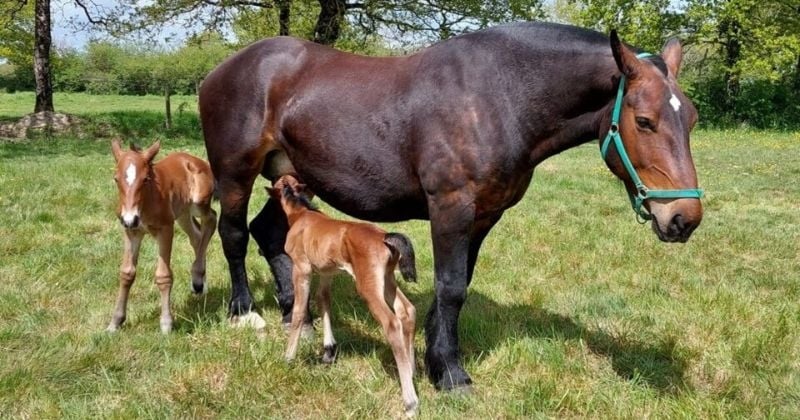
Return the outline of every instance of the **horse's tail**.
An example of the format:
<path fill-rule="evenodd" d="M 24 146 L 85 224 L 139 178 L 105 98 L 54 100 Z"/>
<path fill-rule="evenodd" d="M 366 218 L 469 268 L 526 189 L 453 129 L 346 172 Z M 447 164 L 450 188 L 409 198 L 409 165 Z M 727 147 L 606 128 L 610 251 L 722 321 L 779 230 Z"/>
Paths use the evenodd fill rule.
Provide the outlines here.
<path fill-rule="evenodd" d="M 390 249 L 394 257 L 399 257 L 399 268 L 403 277 L 406 281 L 413 282 L 417 282 L 417 277 L 415 259 L 415 253 L 410 239 L 406 236 L 400 233 L 387 233 L 384 238 L 384 242 Z"/>

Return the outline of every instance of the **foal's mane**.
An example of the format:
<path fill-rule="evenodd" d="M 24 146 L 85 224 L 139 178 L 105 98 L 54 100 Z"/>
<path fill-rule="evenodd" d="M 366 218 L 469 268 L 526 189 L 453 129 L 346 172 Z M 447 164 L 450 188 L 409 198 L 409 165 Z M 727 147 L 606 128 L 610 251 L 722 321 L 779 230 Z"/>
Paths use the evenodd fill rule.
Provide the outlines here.
<path fill-rule="evenodd" d="M 311 201 L 306 194 L 298 193 L 292 186 L 288 185 L 284 185 L 281 191 L 282 196 L 292 203 L 305 208 L 309 210 L 318 212 L 320 211 Z"/>

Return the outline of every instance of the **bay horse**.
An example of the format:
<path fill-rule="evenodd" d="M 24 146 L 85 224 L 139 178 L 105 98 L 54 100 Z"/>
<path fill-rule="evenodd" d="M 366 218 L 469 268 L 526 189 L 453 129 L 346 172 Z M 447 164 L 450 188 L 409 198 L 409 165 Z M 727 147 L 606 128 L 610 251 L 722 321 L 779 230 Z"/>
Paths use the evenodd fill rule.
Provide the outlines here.
<path fill-rule="evenodd" d="M 323 362 L 332 364 L 336 355 L 336 343 L 332 332 L 330 312 L 330 289 L 334 273 L 345 271 L 353 277 L 359 295 L 365 300 L 372 315 L 381 325 L 392 350 L 398 369 L 406 415 L 413 416 L 419 402 L 413 384 L 414 364 L 414 340 L 416 316 L 415 307 L 397 286 L 394 275 L 395 268 L 399 266 L 402 275 L 408 281 L 416 281 L 415 257 L 412 244 L 404 234 L 386 232 L 376 226 L 366 223 L 335 220 L 321 213 L 311 205 L 303 185 L 289 174 L 280 178 L 268 192 L 271 198 L 279 202 L 287 217 L 289 228 L 284 249 L 292 260 L 292 280 L 295 293 L 290 333 L 285 358 L 290 361 L 295 357 L 306 315 L 310 291 L 310 277 L 313 271 L 319 274 L 320 280 L 317 297 L 323 325 L 324 347 Z"/>
<path fill-rule="evenodd" d="M 195 254 L 195 259 L 191 268 L 192 291 L 196 294 L 206 293 L 206 250 L 216 228 L 217 216 L 211 205 L 214 192 L 214 180 L 208 163 L 200 158 L 181 152 L 172 153 L 154 164 L 153 160 L 160 149 L 160 141 L 156 141 L 144 151 L 132 144 L 129 151 L 123 150 L 118 139 L 113 139 L 112 150 L 116 165 L 114 178 L 118 191 L 118 203 L 116 213 L 124 230 L 123 235 L 124 249 L 119 277 L 119 290 L 112 318 L 107 330 L 116 332 L 125 320 L 128 296 L 136 275 L 136 270 L 141 242 L 147 232 L 155 237 L 158 244 L 158 255 L 155 278 L 161 297 L 160 329 L 164 333 L 171 332 L 173 321 L 170 309 L 170 297 L 173 279 L 170 263 L 175 221 L 186 232 Z"/>
<path fill-rule="evenodd" d="M 524 196 L 538 163 L 565 150 L 604 136 L 605 165 L 623 182 L 638 214 L 651 219 L 651 227 L 662 242 L 686 242 L 704 215 L 688 140 L 699 114 L 677 84 L 683 49 L 677 39 L 668 41 L 659 55 L 637 57 L 639 50 L 622 43 L 614 30 L 609 36 L 590 30 L 552 23 L 515 23 L 474 32 L 442 41 L 412 55 L 397 57 L 366 57 L 287 37 L 270 38 L 250 45 L 224 61 L 207 76 L 200 89 L 199 106 L 206 149 L 219 189 L 221 202 L 220 235 L 232 282 L 231 315 L 247 313 L 253 308 L 245 267 L 248 238 L 247 209 L 254 181 L 259 174 L 271 180 L 293 172 L 321 199 L 351 216 L 372 221 L 430 220 L 435 274 L 435 295 L 425 321 L 427 372 L 438 390 L 468 386 L 472 381 L 460 364 L 458 321 L 482 241 L 504 213 Z M 284 252 L 287 222 L 278 202 L 269 199 L 248 227 L 273 271 L 284 320 L 290 319 L 293 299 L 290 258 Z"/>

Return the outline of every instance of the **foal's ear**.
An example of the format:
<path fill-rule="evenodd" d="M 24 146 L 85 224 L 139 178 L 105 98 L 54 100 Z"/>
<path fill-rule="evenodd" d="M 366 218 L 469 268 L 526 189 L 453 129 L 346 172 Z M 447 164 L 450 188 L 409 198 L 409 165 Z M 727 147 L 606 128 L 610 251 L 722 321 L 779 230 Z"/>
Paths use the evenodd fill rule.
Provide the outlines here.
<path fill-rule="evenodd" d="M 628 79 L 633 79 L 637 76 L 641 63 L 634 52 L 624 45 L 617 34 L 616 30 L 612 30 L 610 34 L 610 43 L 613 55 L 618 68 Z"/>
<path fill-rule="evenodd" d="M 159 151 L 161 146 L 160 140 L 157 140 L 143 152 L 144 157 L 147 161 L 151 161 L 156 155 Z"/>
<path fill-rule="evenodd" d="M 265 189 L 267 192 L 269 197 L 276 199 L 280 199 L 280 191 L 278 188 L 274 188 L 266 186 Z"/>
<path fill-rule="evenodd" d="M 670 38 L 665 44 L 662 50 L 661 55 L 667 66 L 670 74 L 675 78 L 677 78 L 679 73 L 682 59 L 682 47 L 679 40 L 676 38 Z"/>
<path fill-rule="evenodd" d="M 112 152 L 114 157 L 115 161 L 119 161 L 121 157 L 122 153 L 121 146 L 121 140 L 118 138 L 114 138 L 111 143 Z"/>

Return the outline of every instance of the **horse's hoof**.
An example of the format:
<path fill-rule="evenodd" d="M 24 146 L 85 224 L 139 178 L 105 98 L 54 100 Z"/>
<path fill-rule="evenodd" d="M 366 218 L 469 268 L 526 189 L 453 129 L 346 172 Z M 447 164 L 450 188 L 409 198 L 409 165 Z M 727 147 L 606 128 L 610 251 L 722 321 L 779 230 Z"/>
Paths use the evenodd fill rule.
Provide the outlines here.
<path fill-rule="evenodd" d="M 199 297 L 207 294 L 208 290 L 207 282 L 203 282 L 202 284 L 198 285 L 199 284 L 192 283 L 192 293 L 195 297 Z"/>
<path fill-rule="evenodd" d="M 337 353 L 337 349 L 336 344 L 332 344 L 334 345 L 324 346 L 324 352 L 322 358 L 322 362 L 326 364 L 331 364 L 335 362 L 336 357 Z"/>
<path fill-rule="evenodd" d="M 105 331 L 111 333 L 115 333 L 119 330 L 119 326 L 113 324 L 109 324 Z"/>
<path fill-rule="evenodd" d="M 166 334 L 165 335 L 170 333 L 172 329 L 172 324 L 171 322 L 169 323 L 161 323 L 160 327 L 162 334 Z"/>
<path fill-rule="evenodd" d="M 439 381 L 435 382 L 435 386 L 438 390 L 449 391 L 456 395 L 467 395 L 471 394 L 472 386 L 471 388 L 472 380 L 463 370 L 459 368 L 460 369 L 447 370 Z"/>
<path fill-rule="evenodd" d="M 405 415 L 407 418 L 411 418 L 415 417 L 417 412 L 418 406 L 418 401 L 412 401 L 414 402 L 405 404 Z"/>
<path fill-rule="evenodd" d="M 264 319 L 258 314 L 254 311 L 250 311 L 245 314 L 241 315 L 235 315 L 230 318 L 230 322 L 232 327 L 239 328 L 252 328 L 258 331 L 265 329 L 266 323 Z"/>

